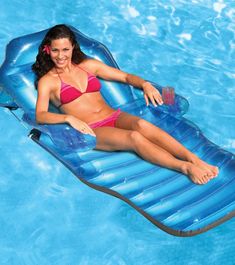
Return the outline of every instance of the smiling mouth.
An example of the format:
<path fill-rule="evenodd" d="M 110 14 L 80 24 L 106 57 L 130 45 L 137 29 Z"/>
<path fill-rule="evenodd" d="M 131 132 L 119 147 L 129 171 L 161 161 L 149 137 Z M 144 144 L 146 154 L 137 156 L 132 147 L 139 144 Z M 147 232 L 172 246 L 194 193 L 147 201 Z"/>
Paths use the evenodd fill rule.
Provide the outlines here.
<path fill-rule="evenodd" d="M 67 60 L 65 59 L 61 60 L 57 60 L 55 61 L 59 64 L 62 64 Z"/>

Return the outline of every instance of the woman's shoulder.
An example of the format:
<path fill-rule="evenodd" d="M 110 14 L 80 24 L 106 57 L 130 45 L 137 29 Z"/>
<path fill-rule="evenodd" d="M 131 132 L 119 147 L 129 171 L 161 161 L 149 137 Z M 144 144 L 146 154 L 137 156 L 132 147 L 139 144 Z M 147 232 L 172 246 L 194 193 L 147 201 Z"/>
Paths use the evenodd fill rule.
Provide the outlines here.
<path fill-rule="evenodd" d="M 95 59 L 89 58 L 87 58 L 83 60 L 79 65 L 81 67 L 85 69 L 89 72 L 95 74 L 97 73 L 97 71 L 101 65 L 103 63 L 100 61 Z"/>
<path fill-rule="evenodd" d="M 40 78 L 38 82 L 38 87 L 39 89 L 42 85 L 44 88 L 45 89 L 46 88 L 50 89 L 54 87 L 59 80 L 56 79 L 58 79 L 56 75 L 50 70 L 50 71 Z"/>

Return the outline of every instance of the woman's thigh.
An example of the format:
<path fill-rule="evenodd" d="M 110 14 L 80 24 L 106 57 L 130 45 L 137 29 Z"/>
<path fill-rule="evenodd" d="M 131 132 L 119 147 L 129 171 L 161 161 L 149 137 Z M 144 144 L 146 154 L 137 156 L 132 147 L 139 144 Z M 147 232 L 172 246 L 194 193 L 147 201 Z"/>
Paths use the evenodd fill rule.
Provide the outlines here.
<path fill-rule="evenodd" d="M 118 128 L 128 130 L 135 130 L 136 125 L 141 119 L 140 117 L 136 116 L 133 115 L 125 112 L 122 112 L 117 119 L 115 124 L 116 128 Z"/>
<path fill-rule="evenodd" d="M 115 124 L 116 127 L 119 128 L 124 129 L 137 131 L 147 137 L 150 131 L 155 130 L 155 132 L 161 130 L 153 124 L 137 116 L 124 112 L 122 112 L 119 116 Z"/>
<path fill-rule="evenodd" d="M 93 129 L 96 135 L 96 149 L 105 150 L 105 151 L 126 150 L 133 150 L 132 143 L 131 144 L 132 133 L 134 133 L 130 130 L 123 129 L 112 127 L 99 127 L 94 129 Z"/>
<path fill-rule="evenodd" d="M 118 128 L 135 131 L 139 132 L 140 134 L 149 140 L 153 142 L 155 142 L 154 139 L 156 139 L 156 135 L 159 138 L 163 137 L 166 133 L 161 129 L 153 124 L 137 116 L 135 116 L 125 112 L 122 112 L 119 116 L 116 122 L 115 126 Z"/>

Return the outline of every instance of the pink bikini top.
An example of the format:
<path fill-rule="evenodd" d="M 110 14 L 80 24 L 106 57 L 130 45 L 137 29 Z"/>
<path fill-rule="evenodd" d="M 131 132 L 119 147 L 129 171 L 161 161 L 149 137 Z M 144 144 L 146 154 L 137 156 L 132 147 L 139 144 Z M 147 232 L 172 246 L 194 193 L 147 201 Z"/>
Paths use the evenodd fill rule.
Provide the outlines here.
<path fill-rule="evenodd" d="M 61 107 L 64 103 L 65 104 L 69 103 L 83 95 L 83 94 L 88 93 L 96 92 L 100 91 L 101 87 L 101 84 L 98 78 L 92 74 L 86 71 L 82 68 L 78 66 L 76 67 L 78 67 L 87 73 L 87 79 L 88 77 L 86 91 L 82 92 L 77 88 L 70 85 L 62 81 L 62 80 L 58 72 L 57 72 L 59 77 L 61 81 L 60 98 L 61 104 L 57 107 Z"/>

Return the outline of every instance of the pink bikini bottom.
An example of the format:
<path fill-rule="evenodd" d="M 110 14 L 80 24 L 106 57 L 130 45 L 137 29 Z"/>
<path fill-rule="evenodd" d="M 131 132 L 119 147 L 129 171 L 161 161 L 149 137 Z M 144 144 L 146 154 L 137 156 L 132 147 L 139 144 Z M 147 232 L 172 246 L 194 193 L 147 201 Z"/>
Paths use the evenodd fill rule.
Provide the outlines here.
<path fill-rule="evenodd" d="M 108 126 L 109 127 L 115 127 L 115 124 L 117 119 L 121 113 L 121 111 L 122 110 L 118 109 L 109 116 L 106 118 L 100 121 L 94 123 L 90 123 L 89 126 L 93 129 L 95 128 Z"/>

